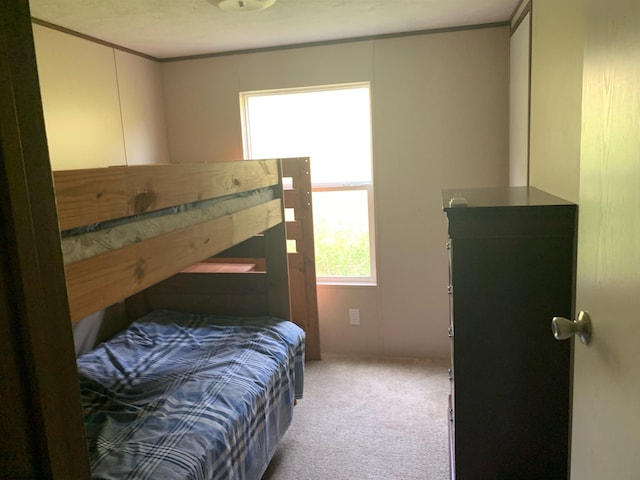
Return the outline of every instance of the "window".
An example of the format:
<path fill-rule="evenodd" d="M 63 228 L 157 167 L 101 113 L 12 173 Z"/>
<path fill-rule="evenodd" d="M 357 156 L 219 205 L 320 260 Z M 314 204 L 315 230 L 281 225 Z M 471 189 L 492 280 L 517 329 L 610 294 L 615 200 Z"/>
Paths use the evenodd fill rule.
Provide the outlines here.
<path fill-rule="evenodd" d="M 316 270 L 319 283 L 375 283 L 373 209 L 373 187 L 371 161 L 371 120 L 369 83 L 338 86 L 249 92 L 241 93 L 245 158 L 310 157 L 316 255 Z"/>

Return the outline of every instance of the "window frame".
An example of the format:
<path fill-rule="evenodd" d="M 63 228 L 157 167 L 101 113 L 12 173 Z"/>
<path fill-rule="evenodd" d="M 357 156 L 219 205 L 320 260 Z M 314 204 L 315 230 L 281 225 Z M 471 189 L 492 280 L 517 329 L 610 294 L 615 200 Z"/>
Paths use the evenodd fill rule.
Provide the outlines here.
<path fill-rule="evenodd" d="M 312 192 L 344 191 L 367 191 L 368 224 L 369 244 L 369 256 L 370 274 L 368 277 L 364 276 L 328 276 L 316 274 L 317 284 L 336 285 L 346 284 L 351 285 L 365 285 L 372 286 L 377 284 L 377 280 L 375 254 L 376 249 L 375 242 L 375 228 L 373 200 L 373 181 L 363 182 L 357 182 L 325 183 L 312 184 Z"/>
<path fill-rule="evenodd" d="M 349 191 L 366 191 L 367 195 L 369 250 L 369 256 L 370 276 L 327 276 L 316 273 L 316 280 L 319 285 L 373 286 L 377 285 L 377 281 L 375 229 L 375 219 L 373 169 L 373 149 L 371 149 L 370 164 L 370 180 L 361 181 L 315 183 L 312 176 L 312 192 Z M 354 88 L 368 88 L 370 117 L 369 124 L 371 132 L 370 137 L 372 143 L 373 126 L 371 97 L 372 93 L 371 82 L 357 82 L 352 83 L 301 87 L 284 88 L 239 92 L 243 153 L 245 159 L 254 158 L 251 151 L 249 120 L 249 98 L 253 96 L 287 95 L 301 93 L 324 92 L 336 90 L 346 90 Z"/>

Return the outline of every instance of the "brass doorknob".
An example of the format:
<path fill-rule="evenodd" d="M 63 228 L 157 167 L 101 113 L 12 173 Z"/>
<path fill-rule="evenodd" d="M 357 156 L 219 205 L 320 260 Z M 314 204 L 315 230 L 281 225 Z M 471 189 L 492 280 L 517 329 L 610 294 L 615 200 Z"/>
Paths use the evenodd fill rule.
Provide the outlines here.
<path fill-rule="evenodd" d="M 590 344 L 592 331 L 590 315 L 587 312 L 581 311 L 578 316 L 577 320 L 573 321 L 563 317 L 554 317 L 552 320 L 552 329 L 554 337 L 558 340 L 563 340 L 568 339 L 575 335 L 586 345 Z"/>

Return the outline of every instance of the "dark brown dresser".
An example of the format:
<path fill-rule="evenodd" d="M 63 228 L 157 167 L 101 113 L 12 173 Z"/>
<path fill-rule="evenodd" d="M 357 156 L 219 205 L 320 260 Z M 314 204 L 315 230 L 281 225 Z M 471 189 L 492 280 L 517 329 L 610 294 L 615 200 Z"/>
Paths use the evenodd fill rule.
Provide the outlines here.
<path fill-rule="evenodd" d="M 551 320 L 555 315 L 571 318 L 574 299 L 577 205 L 530 187 L 447 190 L 443 192 L 443 207 L 448 220 L 448 231 L 450 314 L 451 360 L 450 433 L 451 477 L 458 480 L 564 480 L 568 479 L 570 425 L 572 341 L 556 341 L 552 335 Z"/>

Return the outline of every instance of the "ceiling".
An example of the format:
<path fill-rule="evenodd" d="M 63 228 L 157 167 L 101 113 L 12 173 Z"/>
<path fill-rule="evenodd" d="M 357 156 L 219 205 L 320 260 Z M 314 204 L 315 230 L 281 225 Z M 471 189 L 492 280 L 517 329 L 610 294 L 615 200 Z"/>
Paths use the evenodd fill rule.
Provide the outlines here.
<path fill-rule="evenodd" d="M 223 11 L 204 0 L 29 0 L 33 18 L 160 59 L 311 43 L 425 30 L 508 21 L 521 0 L 278 0 L 273 6 L 261 11 L 237 13 Z"/>

